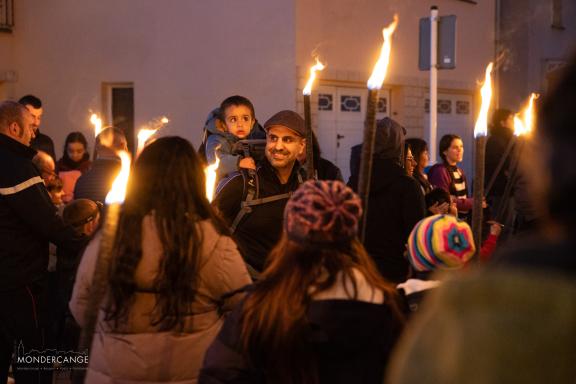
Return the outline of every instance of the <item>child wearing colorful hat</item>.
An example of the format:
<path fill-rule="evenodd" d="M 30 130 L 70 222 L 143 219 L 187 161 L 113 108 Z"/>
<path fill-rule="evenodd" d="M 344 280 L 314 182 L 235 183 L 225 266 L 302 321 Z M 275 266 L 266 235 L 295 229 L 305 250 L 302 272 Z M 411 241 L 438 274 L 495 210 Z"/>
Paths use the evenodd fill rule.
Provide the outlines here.
<path fill-rule="evenodd" d="M 441 282 L 437 280 L 430 279 L 432 273 L 436 270 L 452 270 L 462 268 L 475 253 L 476 249 L 472 232 L 468 224 L 449 214 L 443 215 L 439 214 L 425 218 L 416 224 L 409 237 L 407 247 L 407 257 L 414 271 L 413 277 L 397 286 L 405 299 L 407 313 L 415 312 L 418 308 L 423 297 L 428 290 L 437 287 Z"/>

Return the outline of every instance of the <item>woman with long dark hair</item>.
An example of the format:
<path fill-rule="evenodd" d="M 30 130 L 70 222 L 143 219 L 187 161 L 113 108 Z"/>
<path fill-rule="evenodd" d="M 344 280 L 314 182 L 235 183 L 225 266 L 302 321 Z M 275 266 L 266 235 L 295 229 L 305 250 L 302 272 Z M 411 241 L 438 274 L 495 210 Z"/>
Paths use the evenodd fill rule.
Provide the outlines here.
<path fill-rule="evenodd" d="M 77 179 L 83 174 L 90 169 L 92 163 L 89 158 L 88 146 L 85 136 L 80 132 L 72 132 L 67 135 L 64 146 L 63 156 L 56 162 L 56 171 L 63 182 L 63 189 L 64 193 L 62 199 L 66 203 L 74 199 L 74 189 Z"/>
<path fill-rule="evenodd" d="M 237 307 L 208 351 L 200 378 L 200 383 L 381 383 L 389 353 L 402 327 L 402 318 L 397 303 L 396 289 L 380 276 L 373 262 L 355 235 L 362 212 L 360 198 L 340 181 L 308 181 L 297 190 L 286 205 L 283 237 L 270 254 L 267 267 L 241 306 Z"/>
<path fill-rule="evenodd" d="M 414 160 L 416 164 L 414 171 L 412 176 L 418 181 L 421 187 L 422 191 L 424 195 L 432 191 L 432 187 L 425 172 L 425 168 L 428 166 L 429 160 L 429 155 L 427 142 L 425 140 L 418 138 L 406 138 L 406 143 L 410 146 Z"/>
<path fill-rule="evenodd" d="M 189 142 L 179 137 L 165 137 L 157 140 L 146 147 L 136 161 L 130 179 L 110 262 L 108 294 L 102 307 L 90 357 L 87 381 L 97 383 L 118 381 L 195 383 L 206 348 L 217 334 L 223 322 L 223 313 L 239 298 L 233 295 L 227 300 L 221 299 L 226 293 L 234 291 L 251 282 L 236 245 L 228 235 L 225 227 L 215 215 L 205 196 L 204 174 L 199 158 Z M 97 236 L 84 253 L 78 272 L 70 305 L 73 315 L 82 327 L 84 320 L 84 312 L 89 296 L 99 243 Z"/>

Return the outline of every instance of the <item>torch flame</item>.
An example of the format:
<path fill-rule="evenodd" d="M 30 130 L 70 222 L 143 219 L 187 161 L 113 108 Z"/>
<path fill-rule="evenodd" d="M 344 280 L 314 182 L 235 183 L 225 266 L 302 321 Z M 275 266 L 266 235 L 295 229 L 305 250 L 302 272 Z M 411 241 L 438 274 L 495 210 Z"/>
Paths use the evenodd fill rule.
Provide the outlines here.
<path fill-rule="evenodd" d="M 94 130 L 95 136 L 96 138 L 102 130 L 102 121 L 97 114 L 93 113 L 90 118 L 90 123 L 94 126 Z"/>
<path fill-rule="evenodd" d="M 130 167 L 131 159 L 129 153 L 125 151 L 119 151 L 118 154 L 121 160 L 121 169 L 114 181 L 111 189 L 107 195 L 105 200 L 106 204 L 123 203 L 125 198 L 127 182 L 128 182 L 130 171 Z"/>
<path fill-rule="evenodd" d="M 320 62 L 317 56 L 315 59 L 316 60 L 316 64 L 310 68 L 310 76 L 304 88 L 303 93 L 305 95 L 310 95 L 313 83 L 316 78 L 316 72 L 318 71 L 322 71 L 325 67 L 325 65 Z"/>
<path fill-rule="evenodd" d="M 219 166 L 220 159 L 216 155 L 216 159 L 214 163 L 209 165 L 204 168 L 205 180 L 206 196 L 209 202 L 213 201 L 216 184 L 217 170 Z"/>
<path fill-rule="evenodd" d="M 139 155 L 146 145 L 147 141 L 156 133 L 158 129 L 148 129 L 144 128 L 139 130 L 138 134 L 138 138 L 137 155 Z"/>
<path fill-rule="evenodd" d="M 527 129 L 524 123 L 521 118 L 520 118 L 518 113 L 517 112 L 514 116 L 514 135 L 519 136 L 523 135 L 527 133 Z"/>
<path fill-rule="evenodd" d="M 384 28 L 382 32 L 384 39 L 379 59 L 374 67 L 372 74 L 367 83 L 369 89 L 373 90 L 380 89 L 385 79 L 390 58 L 391 48 L 391 37 L 395 30 L 397 26 L 398 22 L 398 15 L 395 14 L 393 22 L 388 25 L 388 27 Z"/>
<path fill-rule="evenodd" d="M 530 134 L 534 128 L 534 102 L 540 95 L 536 93 L 532 93 L 528 101 L 528 105 L 522 113 L 524 122 L 525 134 Z"/>
<path fill-rule="evenodd" d="M 144 126 L 146 128 L 141 128 L 138 133 L 138 138 L 137 155 L 139 155 L 146 145 L 149 139 L 160 129 L 169 122 L 169 119 L 165 116 L 155 118 L 150 121 Z"/>
<path fill-rule="evenodd" d="M 491 102 L 492 94 L 491 74 L 493 66 L 493 62 L 490 62 L 487 67 L 485 71 L 485 79 L 483 85 L 481 89 L 481 96 L 482 100 L 480 112 L 475 124 L 474 133 L 475 137 L 483 136 L 487 136 L 488 114 Z"/>

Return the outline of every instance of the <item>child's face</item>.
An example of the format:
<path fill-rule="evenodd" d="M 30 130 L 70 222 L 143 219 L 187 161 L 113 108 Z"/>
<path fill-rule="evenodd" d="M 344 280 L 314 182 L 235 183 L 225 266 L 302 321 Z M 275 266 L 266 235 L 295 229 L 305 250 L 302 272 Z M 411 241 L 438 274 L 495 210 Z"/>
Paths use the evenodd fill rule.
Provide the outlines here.
<path fill-rule="evenodd" d="M 53 204 L 56 205 L 64 204 L 63 203 L 62 197 L 64 193 L 63 190 L 58 190 L 60 191 L 52 191 L 49 193 Z"/>
<path fill-rule="evenodd" d="M 83 144 L 79 142 L 70 142 L 67 146 L 67 152 L 68 156 L 72 161 L 77 162 L 81 161 L 83 157 L 85 152 L 85 148 Z"/>
<path fill-rule="evenodd" d="M 249 134 L 252 128 L 254 121 L 251 111 L 247 106 L 241 105 L 231 105 L 225 109 L 224 113 L 225 121 L 226 128 L 228 132 L 240 139 L 245 139 Z"/>
<path fill-rule="evenodd" d="M 88 236 L 91 236 L 98 227 L 99 222 L 100 218 L 100 214 L 98 213 L 95 219 L 85 224 L 84 225 L 82 229 L 82 233 Z"/>

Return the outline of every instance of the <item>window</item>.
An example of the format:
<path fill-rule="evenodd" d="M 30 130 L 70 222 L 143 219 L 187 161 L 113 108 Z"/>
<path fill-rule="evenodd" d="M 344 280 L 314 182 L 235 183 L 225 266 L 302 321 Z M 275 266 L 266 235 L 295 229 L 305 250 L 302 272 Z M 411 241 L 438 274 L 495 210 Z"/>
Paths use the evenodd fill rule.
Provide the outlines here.
<path fill-rule="evenodd" d="M 341 111 L 344 112 L 361 112 L 361 96 L 356 96 L 342 95 L 341 98 Z"/>
<path fill-rule="evenodd" d="M 333 109 L 333 95 L 331 94 L 326 94 L 320 93 L 318 96 L 318 109 L 322 111 L 332 111 Z"/>
<path fill-rule="evenodd" d="M 0 32 L 6 32 L 11 33 L 14 26 L 14 5 L 13 0 L 0 0 Z"/>
<path fill-rule="evenodd" d="M 552 22 L 551 27 L 557 29 L 562 29 L 563 31 L 564 27 L 562 17 L 562 0 L 552 0 Z"/>
<path fill-rule="evenodd" d="M 134 90 L 133 83 L 103 83 L 103 103 L 106 114 L 106 121 L 108 125 L 112 125 L 122 130 L 126 136 L 129 150 L 133 152 L 136 150 L 135 142 L 134 121 Z"/>

